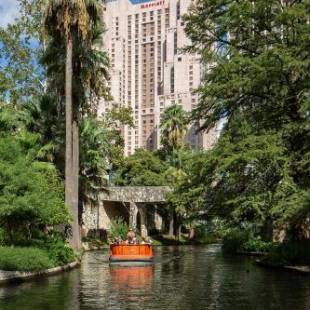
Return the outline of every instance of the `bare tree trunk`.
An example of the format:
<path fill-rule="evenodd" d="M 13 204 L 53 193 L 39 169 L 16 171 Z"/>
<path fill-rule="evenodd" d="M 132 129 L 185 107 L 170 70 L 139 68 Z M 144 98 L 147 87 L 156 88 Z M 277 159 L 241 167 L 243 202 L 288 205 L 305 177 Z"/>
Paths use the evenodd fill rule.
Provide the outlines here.
<path fill-rule="evenodd" d="M 192 226 L 189 230 L 189 239 L 192 240 L 194 239 L 195 235 L 195 228 L 193 227 Z"/>
<path fill-rule="evenodd" d="M 76 187 L 74 182 L 73 157 L 73 116 L 72 93 L 72 78 L 73 74 L 72 63 L 72 55 L 73 45 L 71 36 L 70 35 L 67 42 L 66 51 L 66 59 L 65 82 L 66 108 L 66 144 L 65 165 L 65 201 L 71 212 L 73 218 L 72 225 L 72 236 L 70 239 L 71 244 L 74 249 L 78 249 L 80 236 L 79 237 L 78 216 L 78 205 L 76 204 L 77 198 L 76 200 L 75 195 Z"/>
<path fill-rule="evenodd" d="M 76 236 L 76 240 L 77 248 L 81 248 L 81 244 L 79 218 L 79 130 L 78 121 L 74 119 L 73 123 L 72 132 L 72 145 L 73 155 L 72 153 L 73 161 L 73 165 L 72 169 L 73 173 L 72 177 L 73 187 L 73 196 L 72 196 L 74 208 L 74 212 L 72 212 L 74 220 L 75 225 L 74 225 L 72 230 L 73 232 L 73 236 Z"/>
<path fill-rule="evenodd" d="M 182 226 L 180 223 L 177 228 L 177 240 L 181 240 Z"/>
<path fill-rule="evenodd" d="M 170 215 L 169 230 L 169 235 L 170 237 L 174 237 L 174 212 L 172 211 Z"/>

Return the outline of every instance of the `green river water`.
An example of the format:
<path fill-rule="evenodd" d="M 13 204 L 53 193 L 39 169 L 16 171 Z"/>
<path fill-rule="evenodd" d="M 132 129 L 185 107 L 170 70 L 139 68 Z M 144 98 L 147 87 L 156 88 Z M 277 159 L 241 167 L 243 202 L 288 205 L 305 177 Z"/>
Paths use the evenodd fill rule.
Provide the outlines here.
<path fill-rule="evenodd" d="M 108 251 L 89 252 L 85 254 L 80 268 L 67 273 L 20 284 L 16 284 L 0 288 L 0 310 L 26 310 L 109 309 L 124 309 L 128 310 L 151 309 L 157 310 L 204 309 L 241 310 L 245 309 L 266 310 L 270 309 L 285 310 L 310 310 L 310 277 L 290 272 L 262 268 L 255 265 L 252 258 L 237 256 L 226 257 L 222 255 L 219 245 L 204 246 L 154 247 L 154 253 L 155 259 L 153 265 L 135 266 L 126 266 L 108 265 Z"/>

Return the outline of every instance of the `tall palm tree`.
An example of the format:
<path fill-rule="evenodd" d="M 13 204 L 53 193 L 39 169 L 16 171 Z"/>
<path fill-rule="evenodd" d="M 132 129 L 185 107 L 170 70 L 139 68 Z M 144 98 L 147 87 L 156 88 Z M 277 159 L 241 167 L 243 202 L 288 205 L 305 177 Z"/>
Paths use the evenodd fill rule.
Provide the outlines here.
<path fill-rule="evenodd" d="M 63 59 L 56 59 L 56 66 L 50 66 L 49 68 L 55 75 L 50 84 L 57 86 L 57 96 L 61 99 L 65 96 L 66 126 L 65 178 L 65 197 L 66 203 L 70 208 L 73 217 L 71 245 L 77 249 L 80 247 L 80 237 L 78 217 L 79 175 L 79 127 L 80 111 L 87 106 L 88 99 L 86 93 L 99 95 L 100 87 L 94 78 L 94 69 L 92 66 L 96 63 L 96 59 L 86 59 L 85 50 L 89 51 L 94 43 L 95 36 L 99 34 L 101 4 L 99 0 L 50 0 L 47 5 L 45 19 L 45 25 L 46 31 L 49 37 L 49 52 L 54 51 L 59 55 L 65 53 L 65 64 L 61 63 Z M 107 74 L 105 66 L 102 66 L 103 75 Z M 65 84 L 59 85 L 59 81 L 65 80 Z M 61 68 L 65 67 L 64 74 Z M 95 55 L 100 56 L 100 51 Z M 84 50 L 84 57 L 81 56 Z M 57 76 L 62 78 L 57 80 Z M 91 65 L 88 68 L 86 64 Z"/>
<path fill-rule="evenodd" d="M 179 161 L 175 159 L 178 158 L 179 150 L 183 147 L 188 123 L 188 114 L 183 110 L 182 106 L 178 105 L 172 105 L 164 110 L 160 125 L 161 131 L 161 142 L 165 151 L 167 152 L 168 157 L 172 163 L 171 168 L 168 169 L 168 174 L 174 181 L 180 177 L 183 173 L 183 172 L 178 163 Z M 172 236 L 174 235 L 174 229 L 176 217 L 176 213 L 173 207 L 170 214 L 169 235 Z"/>
<path fill-rule="evenodd" d="M 187 128 L 188 120 L 188 116 L 187 114 L 180 105 L 172 105 L 164 110 L 162 118 L 160 125 L 161 131 L 161 142 L 164 147 L 168 153 L 172 153 L 176 149 L 181 148 L 184 144 L 184 140 Z"/>

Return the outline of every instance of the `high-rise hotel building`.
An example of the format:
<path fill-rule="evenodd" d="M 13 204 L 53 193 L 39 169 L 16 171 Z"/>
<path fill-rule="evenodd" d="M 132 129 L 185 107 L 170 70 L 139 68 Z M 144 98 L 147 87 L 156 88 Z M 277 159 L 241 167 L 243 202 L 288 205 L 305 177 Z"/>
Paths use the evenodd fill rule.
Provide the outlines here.
<path fill-rule="evenodd" d="M 198 99 L 198 95 L 193 93 L 200 83 L 202 72 L 202 66 L 198 55 L 185 54 L 180 50 L 189 43 L 184 31 L 184 27 L 181 16 L 186 12 L 192 0 L 105 0 L 104 19 L 107 29 L 104 39 L 104 47 L 108 52 L 111 63 L 111 76 L 110 85 L 113 102 L 102 102 L 99 108 L 99 113 L 103 113 L 110 109 L 115 104 L 132 107 L 135 128 L 124 126 L 123 131 L 125 143 L 125 155 L 133 154 L 136 148 L 158 149 L 160 145 L 160 122 L 161 112 L 167 107 L 173 104 L 183 105 L 184 110 L 189 111 L 194 107 Z M 215 129 L 206 134 L 196 134 L 194 125 L 189 130 L 187 137 L 188 143 L 197 148 L 209 148 L 214 142 L 216 138 Z"/>

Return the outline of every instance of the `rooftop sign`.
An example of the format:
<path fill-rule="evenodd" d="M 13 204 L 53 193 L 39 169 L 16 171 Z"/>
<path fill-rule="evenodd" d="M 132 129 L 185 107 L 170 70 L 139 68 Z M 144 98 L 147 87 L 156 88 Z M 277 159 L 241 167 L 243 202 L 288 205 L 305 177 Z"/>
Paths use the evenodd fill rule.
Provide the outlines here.
<path fill-rule="evenodd" d="M 152 2 L 154 0 L 129 0 L 133 5 L 142 4 L 149 2 Z"/>
<path fill-rule="evenodd" d="M 129 2 L 133 5 L 140 5 L 141 8 L 147 8 L 154 7 L 162 5 L 164 5 L 165 1 L 163 0 L 158 1 L 154 0 L 129 0 Z M 105 3 L 115 2 L 118 0 L 105 0 Z"/>

